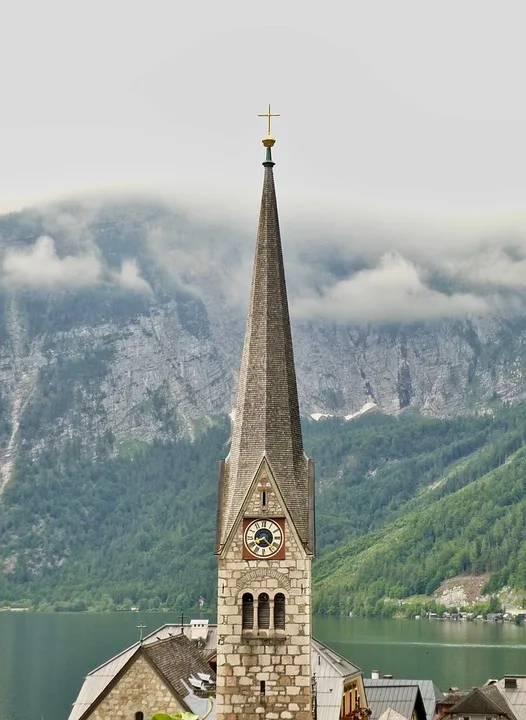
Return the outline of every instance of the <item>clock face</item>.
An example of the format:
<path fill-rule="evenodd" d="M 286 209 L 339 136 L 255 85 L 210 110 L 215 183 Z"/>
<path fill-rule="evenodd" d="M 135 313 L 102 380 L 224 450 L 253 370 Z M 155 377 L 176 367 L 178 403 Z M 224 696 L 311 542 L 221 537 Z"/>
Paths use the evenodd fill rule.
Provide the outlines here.
<path fill-rule="evenodd" d="M 282 528 L 275 521 L 268 519 L 258 519 L 249 523 L 245 529 L 244 542 L 246 548 L 254 557 L 270 558 L 278 553 L 282 549 L 284 539 Z"/>

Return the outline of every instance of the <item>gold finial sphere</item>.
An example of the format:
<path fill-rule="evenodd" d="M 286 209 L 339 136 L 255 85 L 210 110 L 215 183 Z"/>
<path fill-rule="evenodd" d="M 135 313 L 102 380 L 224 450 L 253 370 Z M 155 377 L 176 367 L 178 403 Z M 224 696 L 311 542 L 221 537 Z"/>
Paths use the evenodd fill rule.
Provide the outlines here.
<path fill-rule="evenodd" d="M 272 148 L 276 142 L 274 137 L 270 136 L 265 137 L 262 141 L 263 146 L 267 148 Z"/>

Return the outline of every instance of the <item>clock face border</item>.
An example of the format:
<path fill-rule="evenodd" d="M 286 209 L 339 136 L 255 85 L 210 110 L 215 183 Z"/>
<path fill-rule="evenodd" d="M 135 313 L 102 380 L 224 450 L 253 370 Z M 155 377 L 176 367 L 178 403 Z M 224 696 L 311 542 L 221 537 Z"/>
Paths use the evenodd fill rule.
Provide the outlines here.
<path fill-rule="evenodd" d="M 243 518 L 243 559 L 250 560 L 264 560 L 269 561 L 285 559 L 285 518 L 265 517 L 258 517 Z M 253 554 L 247 546 L 245 542 L 245 536 L 248 526 L 258 520 L 261 521 L 271 521 L 280 527 L 283 540 L 280 549 L 273 555 L 266 557 Z"/>

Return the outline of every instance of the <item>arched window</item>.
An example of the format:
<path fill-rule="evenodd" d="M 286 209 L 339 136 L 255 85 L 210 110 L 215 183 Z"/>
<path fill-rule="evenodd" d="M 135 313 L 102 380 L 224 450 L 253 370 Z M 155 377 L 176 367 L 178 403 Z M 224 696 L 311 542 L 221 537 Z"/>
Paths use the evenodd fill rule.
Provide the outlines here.
<path fill-rule="evenodd" d="M 281 593 L 277 593 L 274 599 L 274 628 L 280 630 L 285 630 L 285 596 Z"/>
<path fill-rule="evenodd" d="M 144 713 L 141 711 L 139 711 L 135 713 L 135 720 L 144 720 Z"/>
<path fill-rule="evenodd" d="M 253 629 L 254 621 L 254 603 L 252 594 L 248 593 L 244 593 L 242 597 L 242 629 Z"/>
<path fill-rule="evenodd" d="M 266 593 L 261 593 L 258 598 L 258 629 L 268 629 L 270 626 L 270 608 L 269 595 Z"/>

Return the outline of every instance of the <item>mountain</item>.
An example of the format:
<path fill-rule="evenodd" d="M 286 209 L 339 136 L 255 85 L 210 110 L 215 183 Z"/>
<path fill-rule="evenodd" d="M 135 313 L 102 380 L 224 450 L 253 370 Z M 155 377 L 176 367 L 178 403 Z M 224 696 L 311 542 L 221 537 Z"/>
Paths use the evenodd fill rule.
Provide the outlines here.
<path fill-rule="evenodd" d="M 100 437 L 111 437 L 116 446 L 129 441 L 145 442 L 189 435 L 217 414 L 231 412 L 237 377 L 245 318 L 253 240 L 247 233 L 192 219 L 166 206 L 144 203 L 94 203 L 81 205 L 70 204 L 0 217 L 0 383 L 1 403 L 0 454 L 2 486 L 9 482 L 17 456 L 38 454 L 44 446 L 61 447 L 73 437 L 92 449 Z M 502 403 L 525 400 L 526 318 L 521 316 L 465 318 L 424 322 L 356 325 L 319 319 L 313 309 L 310 318 L 300 311 L 293 328 L 301 410 L 305 414 L 353 415 L 370 403 L 389 414 L 409 406 L 418 406 L 424 414 L 441 417 L 484 412 Z M 294 319 L 304 266 L 312 276 L 354 272 L 354 266 L 336 262 L 330 250 L 306 257 L 300 244 L 291 242 L 288 258 L 290 297 Z"/>
<path fill-rule="evenodd" d="M 160 203 L 91 201 L 0 216 L 0 603 L 26 600 L 41 607 L 190 606 L 202 592 L 210 603 L 214 595 L 215 560 L 211 552 L 216 499 L 217 461 L 228 452 L 229 425 L 225 417 L 232 409 L 244 328 L 253 241 L 246 232 L 193 218 Z M 524 426 L 526 319 L 520 314 L 361 325 L 320 319 L 313 302 L 324 293 L 316 278 L 363 272 L 363 263 L 336 262 L 330 250 L 307 256 L 301 244 L 292 242 L 286 257 L 299 388 L 308 452 L 317 462 L 319 560 L 316 567 L 318 611 L 363 610 L 382 598 L 428 592 L 453 573 L 490 573 L 494 590 L 507 583 L 525 587 L 522 556 L 524 539 L 517 534 L 517 517 L 523 517 L 520 482 Z M 476 539 L 480 535 L 497 547 L 502 536 L 463 527 L 455 511 L 494 522 L 490 509 L 476 505 L 486 492 L 518 549 L 504 558 Z M 314 286 L 310 316 L 300 309 L 305 265 Z M 428 525 L 433 528 L 430 541 L 420 539 Z M 469 559 L 456 560 L 467 543 Z M 351 423 L 337 417 L 355 416 Z M 314 423 L 309 417 L 329 417 Z"/>
<path fill-rule="evenodd" d="M 429 419 L 412 410 L 395 417 L 374 413 L 350 422 L 335 419 L 319 422 L 305 420 L 305 445 L 317 466 L 317 559 L 314 569 L 314 605 L 317 612 L 387 614 L 384 600 L 426 595 L 428 602 L 443 580 L 462 574 L 486 575 L 488 591 L 495 592 L 506 585 L 522 591 L 526 588 L 526 560 L 525 521 L 526 405 L 519 405 L 479 418 Z M 96 460 L 88 457 L 79 441 L 74 439 L 61 450 L 44 449 L 38 459 L 19 460 L 0 509 L 0 597 L 2 604 L 23 603 L 42 609 L 85 609 L 194 607 L 202 594 L 209 608 L 215 603 L 216 563 L 213 553 L 218 461 L 228 450 L 229 422 L 223 418 L 193 439 L 148 444 L 128 443 L 115 456 L 110 443 L 99 442 Z"/>

